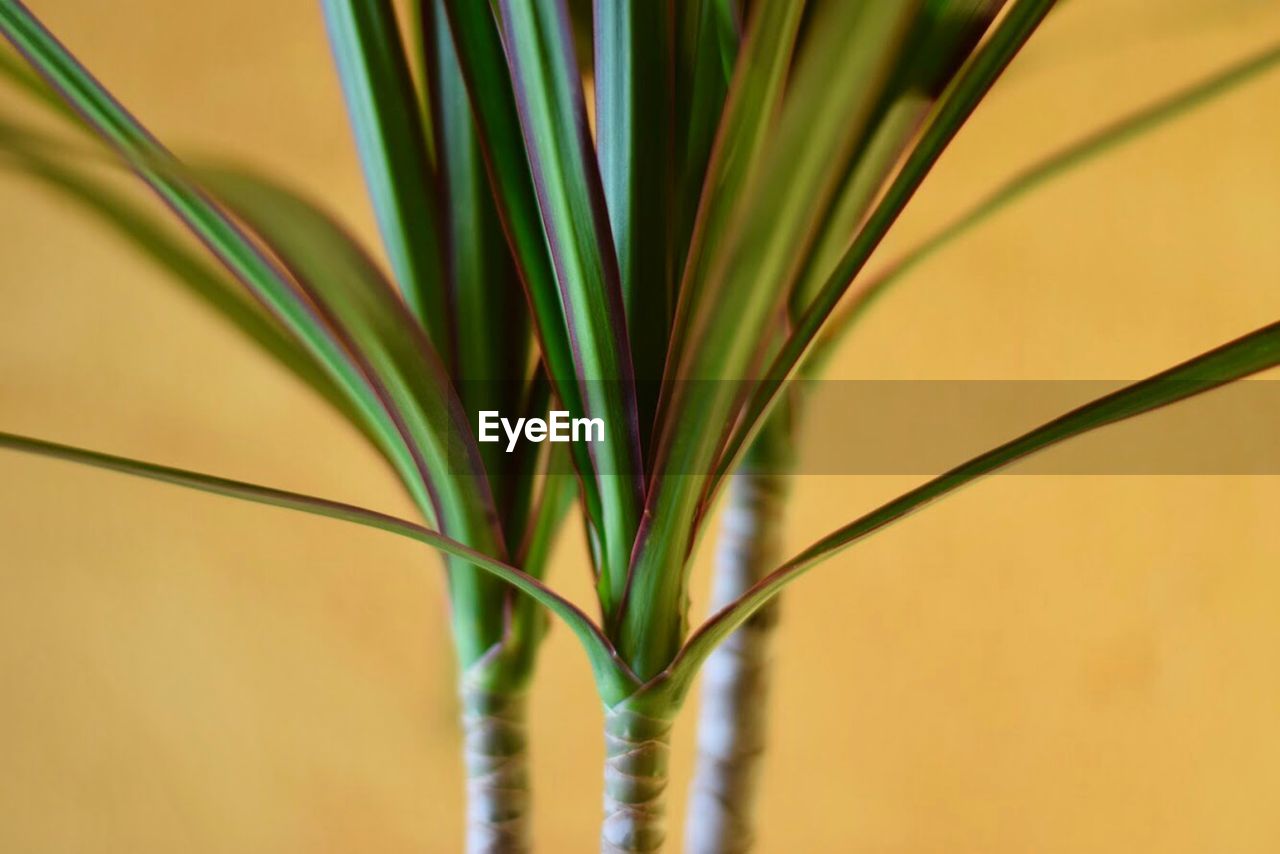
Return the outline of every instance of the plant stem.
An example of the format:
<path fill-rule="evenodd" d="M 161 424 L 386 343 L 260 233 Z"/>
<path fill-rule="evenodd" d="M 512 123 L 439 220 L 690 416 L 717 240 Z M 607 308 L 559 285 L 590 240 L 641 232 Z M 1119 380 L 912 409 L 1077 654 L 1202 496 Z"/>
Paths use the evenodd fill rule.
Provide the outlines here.
<path fill-rule="evenodd" d="M 688 854 L 739 854 L 750 850 L 754 843 L 752 816 L 760 765 L 766 744 L 766 717 L 768 694 L 770 641 L 779 615 L 777 599 L 754 615 L 713 651 L 704 664 L 696 765 L 690 791 L 685 831 L 685 847 Z M 789 425 L 771 422 L 752 451 L 758 464 L 762 455 L 778 465 L 747 466 L 732 477 L 723 518 L 713 589 L 713 609 L 719 609 L 736 599 L 779 563 L 788 477 L 780 472 L 783 454 L 774 453 L 788 445 Z"/>
<path fill-rule="evenodd" d="M 526 703 L 523 691 L 506 692 L 477 686 L 464 679 L 460 690 L 467 788 L 467 851 L 471 854 L 514 854 L 530 850 L 529 815 L 529 791 L 526 746 Z"/>
<path fill-rule="evenodd" d="M 656 711 L 625 701 L 606 710 L 605 730 L 606 748 L 604 783 L 604 815 L 601 834 L 601 851 L 605 854 L 631 854 L 660 851 L 665 840 L 665 791 L 668 779 L 669 740 L 673 707 Z"/>

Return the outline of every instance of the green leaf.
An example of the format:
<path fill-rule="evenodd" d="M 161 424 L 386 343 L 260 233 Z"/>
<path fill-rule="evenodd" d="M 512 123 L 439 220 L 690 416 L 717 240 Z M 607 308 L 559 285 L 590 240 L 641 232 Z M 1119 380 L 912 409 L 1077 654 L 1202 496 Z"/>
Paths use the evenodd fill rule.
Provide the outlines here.
<path fill-rule="evenodd" d="M 424 325 L 446 364 L 453 364 L 453 328 L 444 278 L 444 266 L 439 225 L 439 200 L 417 97 L 391 0 L 323 0 L 326 22 L 366 180 L 392 269 L 411 307 Z"/>
<path fill-rule="evenodd" d="M 618 660 L 610 643 L 586 614 L 570 602 L 533 577 L 510 565 L 415 523 L 378 512 L 340 502 L 83 449 L 33 438 L 0 432 L 0 448 L 77 463 L 228 497 L 326 517 L 382 530 L 424 543 L 464 563 L 472 565 L 518 589 L 559 617 L 575 635 L 587 653 L 603 696 L 624 697 L 634 689 L 634 680 Z"/>
<path fill-rule="evenodd" d="M 1017 0 L 940 101 L 910 155 L 832 273 L 794 325 L 794 329 L 771 362 L 764 379 L 757 385 L 722 453 L 714 486 L 718 486 L 761 426 L 783 385 L 792 375 L 832 311 L 958 131 L 1022 47 L 1053 8 L 1058 0 Z"/>
<path fill-rule="evenodd" d="M 682 310 L 688 309 L 687 337 L 676 340 L 667 378 L 671 393 L 664 403 L 661 439 L 654 465 L 656 475 L 648 509 L 653 521 L 639 547 L 619 649 L 641 676 L 651 675 L 671 661 L 684 630 L 686 566 L 696 531 L 689 521 L 697 518 L 705 490 L 741 399 L 737 381 L 746 378 L 760 357 L 760 342 L 782 307 L 827 201 L 832 199 L 867 133 L 915 18 L 917 3 L 868 3 L 827 5 L 819 9 L 804 51 L 800 54 L 773 140 L 769 141 L 757 179 L 748 184 L 743 201 L 716 242 L 707 245 L 706 262 L 690 265 L 686 274 L 705 276 L 695 292 L 682 288 Z"/>
<path fill-rule="evenodd" d="M 677 95 L 676 150 L 679 177 L 673 227 L 676 282 L 681 279 L 716 135 L 737 56 L 742 33 L 735 0 L 688 0 L 682 4 L 677 21 L 679 48 L 676 77 Z"/>
<path fill-rule="evenodd" d="M 468 414 L 490 409 L 506 413 L 517 412 L 524 402 L 530 358 L 530 328 L 519 280 L 492 197 L 466 87 L 440 1 L 423 0 L 419 9 L 437 158 L 444 208 L 449 214 L 444 220 L 448 289 L 453 315 L 457 356 L 453 373 L 458 394 Z M 515 475 L 512 456 L 496 443 L 480 447 L 508 542 L 517 543 L 526 510 L 530 480 Z"/>
<path fill-rule="evenodd" d="M 237 171 L 201 169 L 198 173 L 204 183 L 257 233 L 291 271 L 384 398 L 399 427 L 410 439 L 410 448 L 425 474 L 437 525 L 444 534 L 497 557 L 507 554 L 474 434 L 437 353 L 396 293 L 357 243 L 315 205 L 269 179 Z M 504 589 L 489 578 L 458 566 L 452 574 L 451 592 L 456 618 L 455 634 L 462 662 L 473 662 L 502 640 L 505 628 Z"/>
<path fill-rule="evenodd" d="M 459 360 L 455 374 L 463 384 L 464 400 L 467 383 L 478 384 L 477 391 L 493 392 L 492 386 L 509 383 L 520 395 L 529 363 L 527 317 L 519 308 L 522 297 L 518 278 L 488 185 L 483 152 L 475 129 L 470 102 L 449 29 L 437 0 L 431 0 L 423 10 L 424 41 L 429 47 L 431 103 L 444 205 L 449 214 L 446 221 L 449 296 L 456 316 Z M 510 401 L 489 397 L 469 403 L 471 408 L 515 409 Z"/>
<path fill-rule="evenodd" d="M 502 42 L 490 3 L 467 0 L 443 0 L 456 52 L 466 83 L 495 201 L 533 314 L 538 341 L 556 397 L 574 417 L 581 417 L 584 410 L 566 324 L 526 153 Z M 572 448 L 576 469 L 583 475 L 581 486 L 588 523 L 598 532 L 601 518 L 600 492 L 585 445 L 575 444 Z"/>
<path fill-rule="evenodd" d="M 564 0 L 499 0 L 520 123 L 535 181 L 543 225 L 551 251 L 586 414 L 604 421 L 604 441 L 589 445 L 599 486 L 601 567 L 599 593 L 605 614 L 613 614 L 623 591 L 642 500 L 637 413 L 633 373 L 617 265 L 599 173 L 589 135 L 581 85 Z"/>
<path fill-rule="evenodd" d="M 1280 364 L 1280 323 L 1274 323 L 1165 371 L 1086 404 L 954 468 L 861 517 L 811 545 L 751 588 L 743 597 L 714 615 L 690 638 L 668 673 L 677 696 L 686 691 L 703 659 L 722 640 L 785 587 L 814 566 L 848 548 L 856 542 L 961 487 L 1039 451 L 1079 435 L 1189 398 Z"/>
<path fill-rule="evenodd" d="M 67 106 L 50 87 L 7 49 L 0 49 L 0 76 L 4 77 L 28 95 L 34 98 L 64 117 L 73 116 Z"/>
<path fill-rule="evenodd" d="M 248 237 L 191 182 L 169 152 L 127 112 L 18 0 L 0 0 L 0 30 L 79 115 L 160 197 L 191 230 L 307 350 L 375 432 L 382 447 L 421 506 L 430 507 L 426 490 L 404 437 L 370 384 L 291 279 L 261 252 Z"/>
<path fill-rule="evenodd" d="M 676 12 L 674 0 L 595 0 L 595 56 L 596 149 L 615 244 L 633 365 L 637 381 L 637 407 L 642 457 L 647 454 L 666 354 L 674 301 L 671 212 L 675 193 L 674 84 L 674 23 Z"/>
<path fill-rule="evenodd" d="M 792 315 L 801 314 L 839 259 L 928 112 L 975 47 L 1005 3 L 1004 0 L 928 0 L 915 21 L 910 38 L 878 109 L 873 132 L 867 136 L 862 150 L 854 159 L 842 186 L 819 223 L 817 237 L 807 254 L 790 296 L 789 309 Z M 744 466 L 759 450 L 756 446 L 767 433 L 789 430 L 785 423 L 771 431 L 772 424 L 763 427 L 742 459 Z M 713 486 L 700 509 L 699 519 L 706 515 L 708 502 L 717 492 Z M 790 420 L 790 414 L 778 412 L 787 406 L 776 405 L 769 420 L 781 416 Z M 780 343 L 788 330 L 781 324 L 774 336 Z M 735 457 L 737 448 L 732 437 L 726 453 Z M 812 356 L 804 362 L 806 371 Z"/>
<path fill-rule="evenodd" d="M 531 516 L 531 522 L 523 542 L 517 553 L 519 563 L 528 573 L 542 578 L 554 539 L 576 495 L 576 480 L 574 475 L 556 473 L 555 465 L 550 465 L 546 474 L 542 475 L 543 483 Z"/>
<path fill-rule="evenodd" d="M 766 142 L 780 111 L 786 79 L 804 9 L 804 2 L 763 4 L 757 11 L 737 65 L 730 95 L 724 106 L 701 184 L 696 216 L 683 264 L 670 352 L 677 354 L 689 338 L 692 316 L 700 300 L 703 283 L 708 278 L 713 250 L 723 244 L 734 214 L 743 206 L 743 199 L 759 170 Z M 681 180 L 691 181 L 697 152 L 689 152 Z"/>
<path fill-rule="evenodd" d="M 908 43 L 878 111 L 874 133 L 867 137 L 865 147 L 855 159 L 841 189 L 819 224 L 819 235 L 791 294 L 791 313 L 800 315 L 841 257 L 877 195 L 925 116 L 967 59 L 1004 4 L 1004 0 L 929 0 L 917 17 Z"/>
<path fill-rule="evenodd" d="M 698 302 L 712 252 L 725 238 L 731 218 L 758 172 L 769 131 L 777 118 L 804 3 L 769 3 L 758 8 L 740 55 L 701 192 L 696 221 L 680 283 L 670 351 L 673 356 L 690 336 L 691 315 Z M 689 529 L 700 485 L 685 476 L 663 478 L 655 463 L 646 502 L 645 522 L 639 530 L 623 605 L 620 644 L 624 658 L 641 672 L 665 663 L 684 630 L 685 602 L 670 599 L 684 587 L 684 559 L 693 535 Z M 676 385 L 668 380 L 673 367 L 669 357 L 664 378 L 664 398 L 659 402 L 656 429 L 663 430 L 671 402 L 665 398 Z M 658 460 L 672 453 L 659 439 L 654 454 Z M 707 432 L 708 422 L 695 423 L 692 440 Z M 664 488 L 675 493 L 673 497 L 663 494 Z M 660 500 L 665 506 L 653 509 Z"/>
<path fill-rule="evenodd" d="M 802 366 L 807 375 L 816 373 L 830 353 L 877 299 L 927 259 L 1027 194 L 1162 126 L 1175 119 L 1224 95 L 1280 63 L 1280 46 L 1274 46 L 1123 117 L 1054 152 L 1013 176 L 895 261 L 881 274 L 859 286 L 848 302 L 826 324 Z"/>

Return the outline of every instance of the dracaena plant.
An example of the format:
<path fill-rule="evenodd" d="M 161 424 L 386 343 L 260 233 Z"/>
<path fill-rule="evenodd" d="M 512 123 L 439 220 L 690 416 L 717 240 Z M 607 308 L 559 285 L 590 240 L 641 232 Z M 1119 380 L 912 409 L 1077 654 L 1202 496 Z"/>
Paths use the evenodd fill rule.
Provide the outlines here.
<path fill-rule="evenodd" d="M 26 170 L 88 204 L 336 405 L 382 452 L 422 511 L 419 523 L 336 502 L 3 433 L 0 445 L 381 528 L 422 542 L 445 553 L 467 733 L 470 849 L 502 852 L 528 847 L 521 698 L 548 611 L 567 625 L 584 648 L 603 704 L 606 747 L 604 850 L 653 852 L 662 846 L 669 730 L 700 669 L 726 641 L 736 662 L 715 666 L 703 744 L 728 743 L 727 753 L 707 756 L 690 817 L 693 851 L 742 850 L 748 843 L 749 764 L 736 761 L 759 704 L 760 640 L 737 629 L 765 624 L 778 592 L 818 563 L 957 488 L 1057 442 L 1189 397 L 1280 363 L 1280 325 L 1273 324 L 1077 409 L 964 463 L 858 518 L 787 560 L 770 559 L 781 490 L 773 477 L 792 443 L 797 407 L 788 388 L 910 263 L 1032 185 L 1270 65 L 1272 53 L 1082 143 L 1020 177 L 878 280 L 859 275 L 946 147 L 1055 4 L 1052 0 L 863 0 L 596 1 L 586 57 L 564 0 L 426 0 L 416 5 L 417 60 L 408 58 L 404 30 L 387 0 L 326 0 L 323 5 L 391 275 L 313 203 L 268 179 L 237 170 L 180 164 L 15 0 L 0 0 L 0 28 L 46 83 L 10 71 L 36 96 L 67 106 L 161 197 L 233 278 L 173 242 L 147 217 L 68 164 L 71 154 L 15 126 L 0 126 L 5 149 Z M 600 422 L 603 442 L 571 444 L 564 476 L 554 453 L 508 456 L 476 437 L 478 410 L 539 414 L 553 406 Z M 689 563 L 721 491 L 737 477 L 728 519 L 734 531 L 719 610 L 693 631 L 687 611 Z M 549 540 L 576 495 L 587 532 L 599 612 L 590 617 L 541 579 Z M 594 83 L 594 126 L 583 85 Z"/>

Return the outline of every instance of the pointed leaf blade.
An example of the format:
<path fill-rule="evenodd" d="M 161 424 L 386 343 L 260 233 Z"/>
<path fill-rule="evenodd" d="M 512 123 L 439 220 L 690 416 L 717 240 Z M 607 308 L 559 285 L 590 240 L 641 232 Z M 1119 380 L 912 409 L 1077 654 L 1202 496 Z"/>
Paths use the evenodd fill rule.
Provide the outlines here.
<path fill-rule="evenodd" d="M 418 541 L 469 564 L 518 589 L 558 616 L 574 633 L 588 655 L 599 684 L 616 694 L 634 690 L 634 680 L 617 659 L 609 642 L 587 615 L 570 602 L 533 577 L 512 566 L 420 525 L 379 512 L 336 501 L 122 457 L 0 431 L 0 448 L 94 467 L 218 495 L 334 519 L 386 531 Z"/>
<path fill-rule="evenodd" d="M 813 567 L 881 529 L 968 484 L 1042 450 L 1088 432 L 1170 405 L 1280 365 L 1280 321 L 1082 406 L 962 464 L 866 514 L 814 543 L 752 587 L 745 595 L 713 616 L 689 639 L 670 672 L 674 682 L 685 689 L 710 650 L 794 580 Z"/>

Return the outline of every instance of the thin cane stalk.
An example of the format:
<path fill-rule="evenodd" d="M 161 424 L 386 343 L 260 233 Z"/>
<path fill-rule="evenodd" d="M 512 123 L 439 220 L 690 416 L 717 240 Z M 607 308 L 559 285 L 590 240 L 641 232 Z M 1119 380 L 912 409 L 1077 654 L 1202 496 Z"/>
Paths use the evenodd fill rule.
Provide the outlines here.
<path fill-rule="evenodd" d="M 526 699 L 523 691 L 496 691 L 471 683 L 464 673 L 460 687 L 464 758 L 467 782 L 466 843 L 468 852 L 500 852 L 516 854 L 530 850 L 530 797 L 527 750 Z"/>
<path fill-rule="evenodd" d="M 674 705 L 663 703 L 650 708 L 640 699 L 607 708 L 605 720 L 606 755 L 604 781 L 604 814 L 601 832 L 601 854 L 648 854 L 662 850 L 665 841 L 665 791 L 667 786 L 672 719 L 677 709 Z"/>
<path fill-rule="evenodd" d="M 778 621 L 780 600 L 775 599 L 741 626 L 710 654 L 702 669 L 702 692 L 697 737 L 697 759 L 689 796 L 684 847 L 687 854 L 732 854 L 749 851 L 754 845 L 753 812 L 761 763 L 766 746 L 771 642 Z M 732 476 L 722 520 L 711 607 L 717 610 L 734 602 L 765 576 L 782 558 L 782 537 L 790 476 L 787 472 L 792 431 L 790 423 L 775 417 L 756 441 L 743 467 Z"/>

